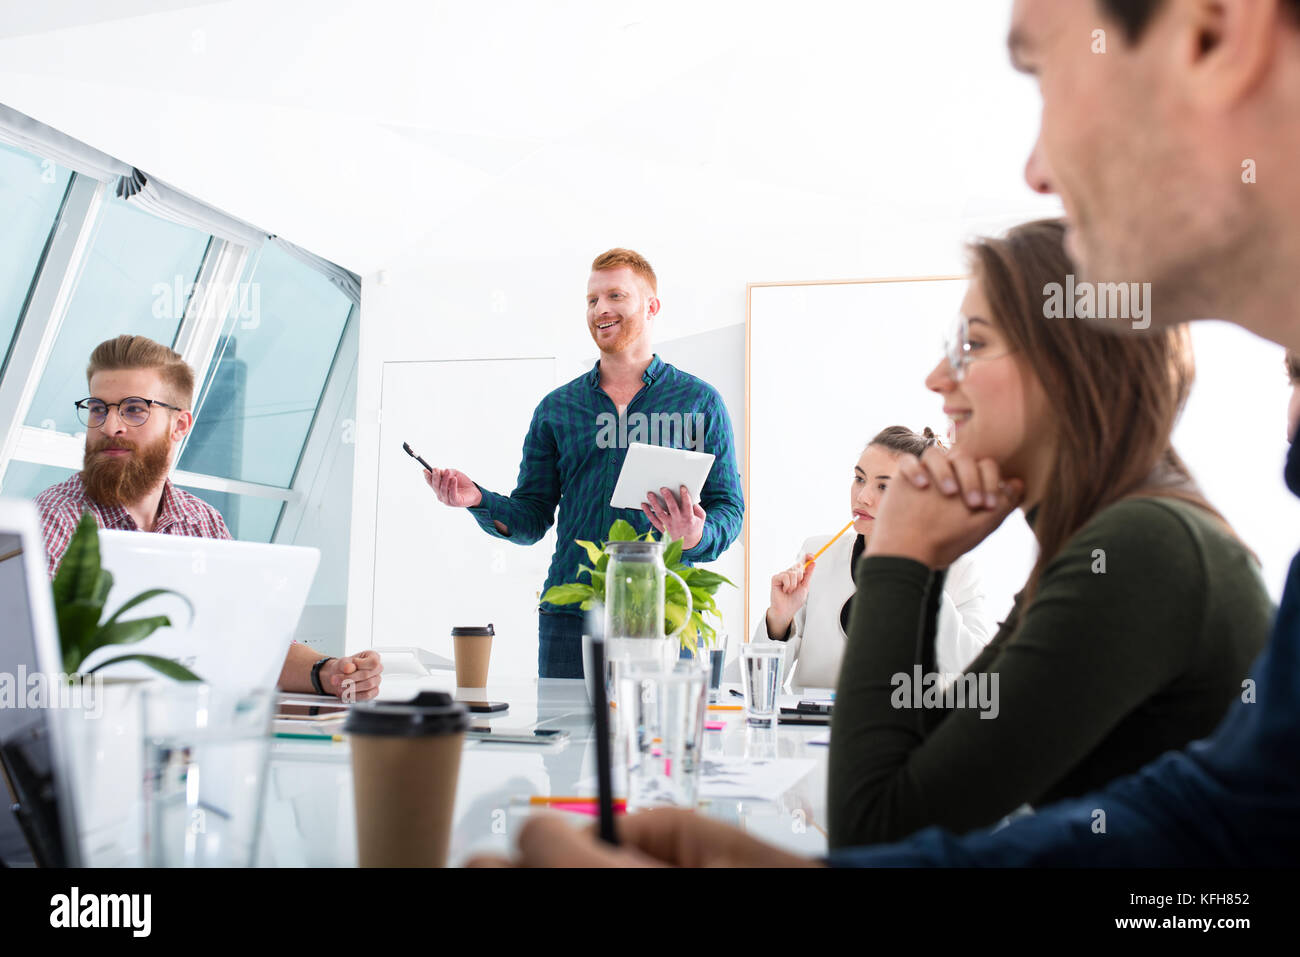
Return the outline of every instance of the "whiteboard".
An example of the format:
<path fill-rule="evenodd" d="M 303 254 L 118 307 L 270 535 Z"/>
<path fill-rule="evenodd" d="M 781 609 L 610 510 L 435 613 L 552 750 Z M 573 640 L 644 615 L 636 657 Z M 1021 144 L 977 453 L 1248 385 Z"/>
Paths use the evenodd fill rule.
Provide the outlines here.
<path fill-rule="evenodd" d="M 404 440 L 433 466 L 457 468 L 486 489 L 508 495 L 515 488 L 525 436 L 536 404 L 557 385 L 555 358 L 386 362 L 382 372 L 372 618 L 373 647 L 416 646 L 451 659 L 455 655 L 449 630 L 455 625 L 495 624 L 489 682 L 529 681 L 537 676 L 537 603 L 556 544 L 554 527 L 536 544 L 525 547 L 485 534 L 467 511 L 441 505 L 423 479 L 422 467 L 402 451 Z"/>
<path fill-rule="evenodd" d="M 792 565 L 805 538 L 837 532 L 851 518 L 850 493 L 853 470 L 866 443 L 884 427 L 900 424 L 919 432 L 927 425 L 942 438 L 947 426 L 941 397 L 925 388 L 924 379 L 942 355 L 943 336 L 960 307 L 967 281 L 963 278 L 751 286 L 749 318 L 748 518 L 747 631 L 750 635 L 768 606 L 771 575 Z M 1018 512 L 971 553 L 984 579 L 987 609 L 993 622 L 1002 619 L 1032 568 L 1037 543 Z"/>

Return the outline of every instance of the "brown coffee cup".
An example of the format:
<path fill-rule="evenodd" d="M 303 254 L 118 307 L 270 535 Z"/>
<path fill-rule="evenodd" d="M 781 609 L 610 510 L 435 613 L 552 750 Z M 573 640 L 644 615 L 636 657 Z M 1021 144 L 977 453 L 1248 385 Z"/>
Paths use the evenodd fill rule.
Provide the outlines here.
<path fill-rule="evenodd" d="M 370 701 L 353 705 L 342 731 L 350 738 L 359 866 L 365 867 L 445 867 L 447 862 L 463 737 L 470 720 L 466 708 L 443 692 L 424 692 L 407 702 Z"/>
<path fill-rule="evenodd" d="M 485 688 L 487 683 L 490 655 L 494 630 L 492 623 L 485 626 L 462 626 L 452 628 L 457 686 L 468 688 Z"/>

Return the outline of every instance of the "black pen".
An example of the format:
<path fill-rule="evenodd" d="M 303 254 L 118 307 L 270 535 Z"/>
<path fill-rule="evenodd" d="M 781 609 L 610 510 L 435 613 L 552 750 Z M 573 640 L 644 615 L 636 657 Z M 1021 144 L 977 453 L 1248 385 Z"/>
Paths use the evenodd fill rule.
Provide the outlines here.
<path fill-rule="evenodd" d="M 433 473 L 433 467 L 428 464 L 425 460 L 412 449 L 408 443 L 403 442 L 402 445 L 405 452 L 410 456 L 415 459 L 426 469 Z"/>
<path fill-rule="evenodd" d="M 729 690 L 731 695 L 744 699 L 744 693 L 734 688 Z"/>

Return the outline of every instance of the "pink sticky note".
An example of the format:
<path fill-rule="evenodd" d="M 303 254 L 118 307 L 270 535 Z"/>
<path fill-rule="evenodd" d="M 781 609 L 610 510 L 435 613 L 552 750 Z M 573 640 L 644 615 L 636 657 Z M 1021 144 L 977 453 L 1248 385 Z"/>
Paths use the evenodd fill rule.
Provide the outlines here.
<path fill-rule="evenodd" d="M 595 802 L 558 802 L 550 805 L 550 809 L 594 816 L 599 814 L 599 805 Z M 626 814 L 626 806 L 617 803 L 614 807 L 614 814 Z"/>
<path fill-rule="evenodd" d="M 714 731 L 724 730 L 726 726 L 726 721 L 710 721 L 705 723 L 704 726 L 705 730 Z"/>

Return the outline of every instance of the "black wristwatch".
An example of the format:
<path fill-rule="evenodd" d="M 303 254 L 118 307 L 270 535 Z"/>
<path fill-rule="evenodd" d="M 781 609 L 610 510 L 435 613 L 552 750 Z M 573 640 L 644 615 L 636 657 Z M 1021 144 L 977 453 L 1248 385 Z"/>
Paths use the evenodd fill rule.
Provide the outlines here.
<path fill-rule="evenodd" d="M 311 668 L 310 676 L 312 685 L 316 693 L 322 695 L 327 694 L 320 682 L 319 673 L 324 664 L 335 659 L 329 655 L 316 661 Z"/>

